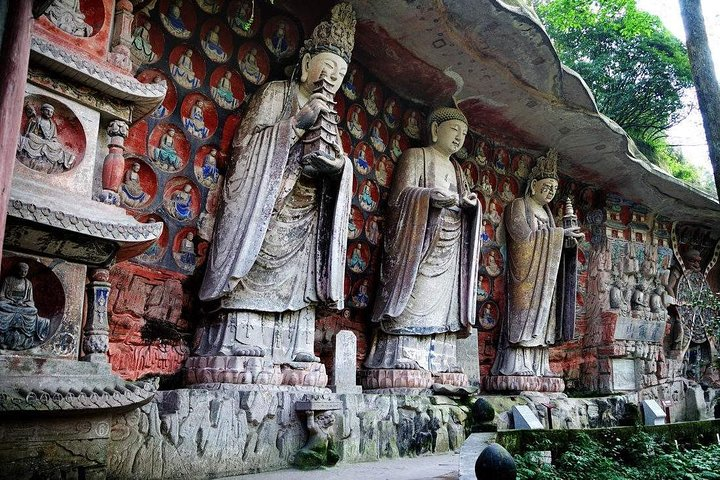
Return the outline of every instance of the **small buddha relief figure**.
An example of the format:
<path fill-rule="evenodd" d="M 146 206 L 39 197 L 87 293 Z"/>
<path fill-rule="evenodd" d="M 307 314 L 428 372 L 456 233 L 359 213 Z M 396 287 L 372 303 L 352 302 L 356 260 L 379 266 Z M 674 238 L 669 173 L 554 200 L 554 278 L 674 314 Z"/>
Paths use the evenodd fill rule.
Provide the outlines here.
<path fill-rule="evenodd" d="M 185 184 L 182 189 L 174 191 L 166 203 L 166 209 L 170 215 L 178 220 L 183 221 L 191 219 L 193 215 L 192 208 L 192 188 L 190 184 Z"/>
<path fill-rule="evenodd" d="M 181 160 L 174 145 L 174 139 L 176 132 L 174 128 L 169 128 L 161 137 L 157 147 L 152 148 L 152 158 L 163 168 L 170 171 L 175 171 L 180 169 L 181 164 Z"/>
<path fill-rule="evenodd" d="M 239 63 L 240 68 L 245 77 L 253 83 L 259 85 L 263 83 L 265 79 L 265 75 L 258 64 L 257 56 L 259 51 L 253 46 L 245 55 Z"/>
<path fill-rule="evenodd" d="M 17 150 L 17 157 L 20 162 L 32 169 L 47 173 L 55 173 L 69 170 L 75 162 L 75 155 L 67 151 L 65 147 L 58 141 L 58 135 L 57 126 L 53 118 L 55 109 L 51 104 L 46 103 L 41 106 L 41 113 L 39 117 L 34 108 L 26 105 L 26 114 L 29 120 L 25 132 L 20 138 Z"/>
<path fill-rule="evenodd" d="M 220 25 L 214 25 L 207 33 L 205 38 L 201 43 L 205 51 L 210 59 L 216 62 L 221 63 L 225 62 L 229 56 L 224 50 L 220 42 Z"/>
<path fill-rule="evenodd" d="M 406 149 L 399 159 L 390 195 L 385 237 L 385 262 L 382 269 L 381 284 L 371 320 L 376 326 L 374 337 L 365 364 L 369 371 L 365 383 L 366 388 L 379 388 L 373 383 L 388 370 L 393 370 L 397 380 L 392 387 L 428 387 L 433 383 L 467 386 L 467 379 L 458 366 L 456 355 L 456 339 L 466 337 L 475 321 L 477 269 L 470 267 L 478 264 L 479 258 L 481 210 L 477 196 L 471 192 L 459 164 L 450 158 L 463 146 L 468 127 L 464 114 L 456 108 L 438 108 L 431 113 L 428 120 L 430 143 L 427 147 Z"/>
<path fill-rule="evenodd" d="M 195 267 L 197 259 L 196 249 L 194 241 L 195 236 L 193 232 L 188 232 L 184 238 L 182 238 L 177 256 L 178 262 L 183 269 L 191 272 Z"/>
<path fill-rule="evenodd" d="M 83 37 L 87 37 L 91 36 L 93 32 L 93 28 L 85 22 L 85 17 L 80 8 L 80 0 L 54 0 L 50 5 L 45 12 L 45 16 L 55 25 L 62 30 L 74 36 Z"/>
<path fill-rule="evenodd" d="M 212 98 L 223 108 L 230 110 L 232 110 L 238 107 L 240 103 L 235 97 L 232 88 L 231 80 L 232 78 L 232 72 L 228 70 L 219 78 L 216 86 L 211 87 Z"/>
<path fill-rule="evenodd" d="M 170 66 L 171 73 L 177 82 L 182 86 L 189 89 L 197 88 L 200 84 L 200 80 L 196 76 L 192 59 L 193 53 L 193 49 L 188 49 L 183 53 L 182 53 L 175 64 L 171 63 Z"/>
<path fill-rule="evenodd" d="M 504 219 L 507 241 L 507 314 L 502 325 L 497 355 L 486 385 L 494 390 L 518 389 L 523 390 L 562 391 L 565 383 L 549 369 L 549 346 L 564 340 L 571 340 L 574 336 L 577 254 L 577 239 L 584 238 L 578 226 L 556 226 L 549 204 L 558 190 L 557 152 L 551 149 L 545 157 L 541 157 L 529 175 L 525 195 L 513 201 L 505 209 Z M 513 376 L 513 381 L 508 380 L 506 376 Z"/>
<path fill-rule="evenodd" d="M 209 130 L 205 124 L 203 108 L 205 107 L 204 101 L 198 98 L 192 106 L 188 117 L 184 118 L 184 124 L 189 133 L 194 136 L 203 139 L 209 135 Z"/>
<path fill-rule="evenodd" d="M 213 148 L 205 155 L 201 169 L 201 183 L 210 188 L 215 186 L 219 179 L 219 171 L 217 165 L 217 149 Z"/>
<path fill-rule="evenodd" d="M 168 30 L 173 35 L 180 38 L 188 38 L 192 33 L 185 24 L 181 16 L 183 4 L 183 0 L 171 0 L 166 12 L 160 15 L 162 23 Z"/>
<path fill-rule="evenodd" d="M 151 26 L 150 22 L 146 21 L 137 26 L 132 33 L 133 39 L 131 45 L 131 53 L 138 59 L 140 64 L 146 64 L 153 63 L 158 59 L 157 55 L 153 50 L 150 38 L 150 32 Z"/>
<path fill-rule="evenodd" d="M 118 193 L 121 200 L 124 204 L 130 207 L 139 207 L 148 200 L 148 194 L 144 191 L 140 182 L 140 163 L 134 162 L 129 170 L 125 173 L 124 180 L 119 189 Z"/>
<path fill-rule="evenodd" d="M 8 275 L 3 282 L 0 291 L 0 349 L 17 350 L 26 350 L 47 339 L 50 327 L 50 320 L 39 316 L 34 301 L 32 282 L 27 278 L 29 270 L 29 264 L 21 262 L 17 264 L 15 274 Z"/>

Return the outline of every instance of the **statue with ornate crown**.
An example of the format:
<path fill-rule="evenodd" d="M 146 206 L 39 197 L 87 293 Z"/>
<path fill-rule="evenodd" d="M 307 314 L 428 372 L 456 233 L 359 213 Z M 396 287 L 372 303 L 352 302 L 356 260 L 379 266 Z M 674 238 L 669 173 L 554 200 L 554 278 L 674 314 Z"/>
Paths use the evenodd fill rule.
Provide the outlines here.
<path fill-rule="evenodd" d="M 505 209 L 504 222 L 507 241 L 506 316 L 502 324 L 497 355 L 489 377 L 484 378 L 486 390 L 522 390 L 559 392 L 564 390 L 564 381 L 549 369 L 549 346 L 573 338 L 575 317 L 577 240 L 583 236 L 575 222 L 569 221 L 575 217 L 570 203 L 566 209 L 563 226 L 556 226 L 549 204 L 558 190 L 557 151 L 552 149 L 544 156 L 539 158 L 529 177 L 524 197 L 516 199 Z"/>
<path fill-rule="evenodd" d="M 314 353 L 315 307 L 320 303 L 339 309 L 344 308 L 344 268 L 348 219 L 352 192 L 352 165 L 344 153 L 336 125 L 339 120 L 335 112 L 333 97 L 343 82 L 354 44 L 355 14 L 349 4 L 342 3 L 333 7 L 331 20 L 320 23 L 302 46 L 299 62 L 290 80 L 270 82 L 255 93 L 233 141 L 233 152 L 223 189 L 215 231 L 199 296 L 206 303 L 207 321 L 198 331 L 194 355 L 186 364 L 189 383 L 216 382 L 324 386 L 327 382 L 326 370 Z"/>
<path fill-rule="evenodd" d="M 385 239 L 381 283 L 372 318 L 377 327 L 365 364 L 363 386 L 370 390 L 397 389 L 425 389 L 436 383 L 456 387 L 468 386 L 468 379 L 458 366 L 456 354 L 456 339 L 467 337 L 475 320 L 477 269 L 479 259 L 481 208 L 476 195 L 470 191 L 462 169 L 451 157 L 463 146 L 468 127 L 467 119 L 460 110 L 453 108 L 437 108 L 428 116 L 430 142 L 427 147 L 406 149 L 399 160 L 389 199 L 389 214 Z"/>

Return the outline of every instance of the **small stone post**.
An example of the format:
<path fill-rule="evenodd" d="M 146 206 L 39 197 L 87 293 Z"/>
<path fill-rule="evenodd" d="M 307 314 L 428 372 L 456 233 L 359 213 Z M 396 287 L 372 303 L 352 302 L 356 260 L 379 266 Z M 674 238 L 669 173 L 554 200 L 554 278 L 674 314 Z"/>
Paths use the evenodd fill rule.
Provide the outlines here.
<path fill-rule="evenodd" d="M 88 291 L 88 302 L 87 317 L 84 328 L 83 348 L 84 356 L 81 360 L 95 363 L 108 363 L 107 353 L 109 348 L 109 329 L 107 307 L 110 289 L 109 276 L 109 269 L 95 269 L 91 275 L 91 280 L 87 287 Z"/>

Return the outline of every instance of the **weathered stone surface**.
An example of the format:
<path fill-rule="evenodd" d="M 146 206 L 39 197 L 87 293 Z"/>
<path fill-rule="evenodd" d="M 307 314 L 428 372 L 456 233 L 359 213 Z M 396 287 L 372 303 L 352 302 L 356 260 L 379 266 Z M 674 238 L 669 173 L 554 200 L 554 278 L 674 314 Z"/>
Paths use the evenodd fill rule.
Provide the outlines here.
<path fill-rule="evenodd" d="M 214 390 L 198 389 L 158 392 L 156 399 L 141 409 L 114 417 L 108 456 L 108 475 L 117 478 L 182 478 L 215 477 L 287 468 L 305 442 L 305 413 L 295 411 L 296 404 L 306 399 L 307 392 L 300 387 L 266 387 L 265 391 L 242 391 L 228 384 Z M 392 395 L 336 395 L 324 390 L 328 399 L 341 402 L 342 408 L 336 412 L 336 447 L 340 459 L 346 462 L 357 462 L 428 453 L 437 453 L 459 448 L 465 439 L 467 413 L 457 405 L 433 405 L 427 397 L 407 397 Z"/>

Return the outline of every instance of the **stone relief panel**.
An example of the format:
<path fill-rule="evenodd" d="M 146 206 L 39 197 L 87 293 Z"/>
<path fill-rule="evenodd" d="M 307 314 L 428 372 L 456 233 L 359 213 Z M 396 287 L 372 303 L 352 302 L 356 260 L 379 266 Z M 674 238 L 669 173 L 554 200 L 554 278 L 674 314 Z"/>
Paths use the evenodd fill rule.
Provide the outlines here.
<path fill-rule="evenodd" d="M 12 354 L 54 357 L 77 358 L 79 348 L 80 332 L 83 320 L 81 316 L 84 294 L 85 267 L 59 260 L 16 254 L 5 250 L 2 262 L 2 272 L 0 276 L 0 350 L 5 354 Z"/>
<path fill-rule="evenodd" d="M 66 191 L 89 197 L 91 196 L 100 121 L 100 113 L 96 110 L 32 84 L 26 84 L 25 106 L 21 122 L 20 134 L 17 140 L 15 174 L 55 188 L 60 191 Z"/>
<path fill-rule="evenodd" d="M 152 270 L 125 262 L 114 267 L 111 271 L 110 282 L 112 286 L 108 302 L 108 310 L 111 317 L 109 358 L 114 371 L 126 378 L 134 380 L 145 375 L 170 375 L 178 371 L 189 354 L 190 327 L 183 314 L 190 306 L 190 287 L 183 284 L 186 276 L 172 272 Z M 157 249 L 174 250 L 181 248 L 179 244 L 168 247 L 168 239 L 161 237 Z"/>
<path fill-rule="evenodd" d="M 48 173 L 62 173 L 70 170 L 83 160 L 86 149 L 85 135 L 83 127 L 75 114 L 67 106 L 48 97 L 40 95 L 30 95 L 25 98 L 25 103 L 21 126 L 21 134 L 18 142 L 16 159 L 27 167 L 39 172 Z"/>
<path fill-rule="evenodd" d="M 98 60 L 105 60 L 112 26 L 112 18 L 116 3 L 112 0 L 53 0 L 44 13 L 35 22 L 35 33 L 41 35 L 54 42 L 70 49 L 82 51 Z"/>

